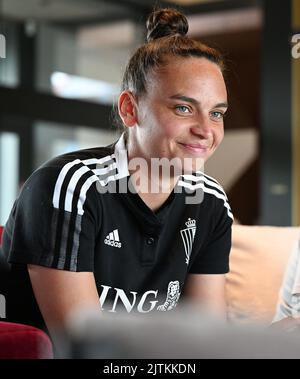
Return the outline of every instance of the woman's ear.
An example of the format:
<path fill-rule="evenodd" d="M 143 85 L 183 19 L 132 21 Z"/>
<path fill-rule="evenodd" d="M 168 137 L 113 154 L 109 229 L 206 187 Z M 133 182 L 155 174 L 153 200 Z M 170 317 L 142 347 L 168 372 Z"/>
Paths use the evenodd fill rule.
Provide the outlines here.
<path fill-rule="evenodd" d="M 126 90 L 121 93 L 119 97 L 118 104 L 118 111 L 121 118 L 125 126 L 130 127 L 134 126 L 137 122 L 137 111 L 136 106 L 137 106 L 133 95 L 130 91 Z"/>

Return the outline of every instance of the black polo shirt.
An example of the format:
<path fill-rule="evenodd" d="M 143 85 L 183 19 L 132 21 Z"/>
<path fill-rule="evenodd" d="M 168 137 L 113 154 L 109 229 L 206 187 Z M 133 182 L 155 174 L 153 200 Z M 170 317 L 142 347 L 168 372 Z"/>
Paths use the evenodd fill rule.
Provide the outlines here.
<path fill-rule="evenodd" d="M 130 181 L 126 148 L 123 135 L 117 143 L 105 147 L 82 150 L 60 156 L 48 162 L 34 172 L 24 185 L 20 195 L 15 203 L 5 228 L 3 247 L 9 261 L 14 264 L 33 264 L 70 271 L 88 271 L 94 273 L 102 309 L 113 313 L 118 309 L 147 313 L 154 310 L 161 311 L 170 310 L 175 307 L 183 290 L 187 274 L 223 274 L 229 271 L 229 253 L 231 245 L 231 227 L 233 218 L 226 195 L 220 185 L 212 178 L 199 172 L 192 175 L 183 175 L 165 203 L 156 213 L 150 210 L 138 195 L 127 189 Z"/>

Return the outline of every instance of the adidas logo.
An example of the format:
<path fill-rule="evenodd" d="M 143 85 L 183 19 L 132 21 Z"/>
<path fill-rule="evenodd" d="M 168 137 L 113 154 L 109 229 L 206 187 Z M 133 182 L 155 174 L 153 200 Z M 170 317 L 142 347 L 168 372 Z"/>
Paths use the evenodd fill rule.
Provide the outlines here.
<path fill-rule="evenodd" d="M 118 229 L 115 229 L 107 235 L 104 241 L 104 243 L 113 247 L 121 248 L 122 245 L 120 241 L 119 236 Z"/>

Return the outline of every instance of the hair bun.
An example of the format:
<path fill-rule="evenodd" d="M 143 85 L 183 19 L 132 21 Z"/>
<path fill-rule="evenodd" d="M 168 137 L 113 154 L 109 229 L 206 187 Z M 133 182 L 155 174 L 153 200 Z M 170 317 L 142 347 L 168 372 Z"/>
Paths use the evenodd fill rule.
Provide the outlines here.
<path fill-rule="evenodd" d="M 149 42 L 155 39 L 167 36 L 178 34 L 185 36 L 188 31 L 188 22 L 186 18 L 182 13 L 175 9 L 167 8 L 163 8 L 165 9 L 154 10 L 149 16 L 146 23 L 147 31 L 147 41 Z"/>

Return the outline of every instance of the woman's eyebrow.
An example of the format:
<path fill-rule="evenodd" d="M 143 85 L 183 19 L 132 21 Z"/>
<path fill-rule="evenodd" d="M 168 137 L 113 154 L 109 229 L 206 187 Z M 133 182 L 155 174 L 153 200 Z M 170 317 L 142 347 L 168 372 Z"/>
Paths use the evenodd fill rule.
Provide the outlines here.
<path fill-rule="evenodd" d="M 213 107 L 216 108 L 228 108 L 228 103 L 226 102 L 221 102 L 223 103 L 218 103 Z"/>
<path fill-rule="evenodd" d="M 171 95 L 170 99 L 174 99 L 181 100 L 192 103 L 196 105 L 200 105 L 200 102 L 193 98 L 183 95 L 179 94 L 176 94 L 172 96 Z"/>
<path fill-rule="evenodd" d="M 191 103 L 195 105 L 200 105 L 200 103 L 199 101 L 195 99 L 184 95 L 178 94 L 171 96 L 170 99 L 174 99 L 181 100 Z M 226 102 L 223 102 L 215 104 L 213 108 L 228 108 L 228 103 Z"/>

